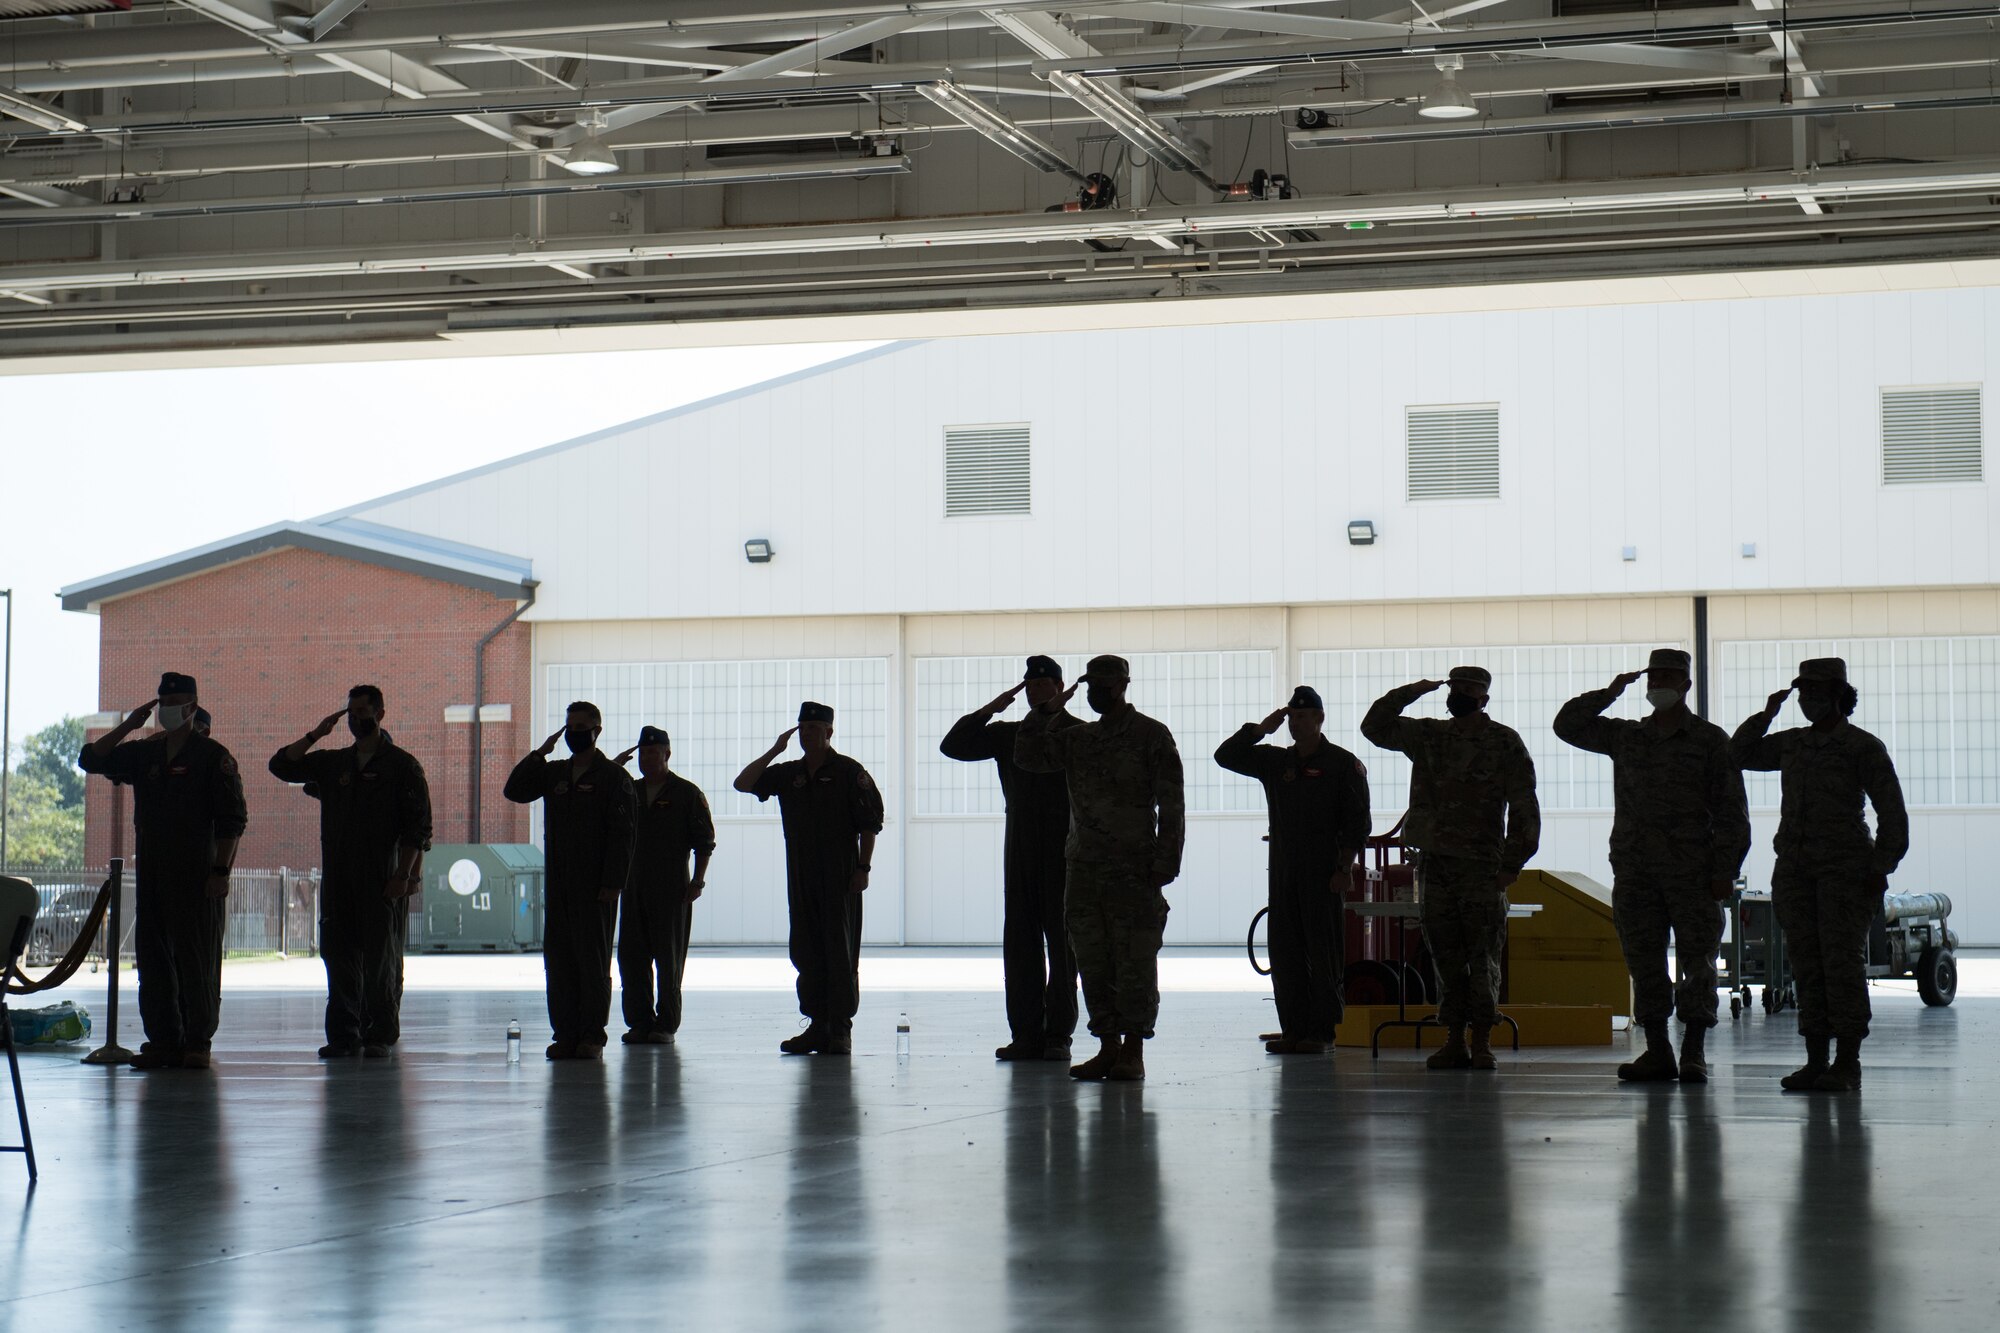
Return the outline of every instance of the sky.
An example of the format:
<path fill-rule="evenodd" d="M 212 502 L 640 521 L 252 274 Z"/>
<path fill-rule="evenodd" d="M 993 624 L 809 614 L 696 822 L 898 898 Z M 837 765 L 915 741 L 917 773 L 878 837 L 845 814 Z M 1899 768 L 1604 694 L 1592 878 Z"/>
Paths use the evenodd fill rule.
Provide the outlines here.
<path fill-rule="evenodd" d="M 822 363 L 876 344 L 830 343 L 390 362 L 0 377 L 0 588 L 13 588 L 12 743 L 65 716 L 99 711 L 97 617 L 59 609 L 59 588 L 284 519 L 304 519 L 432 479 Z"/>

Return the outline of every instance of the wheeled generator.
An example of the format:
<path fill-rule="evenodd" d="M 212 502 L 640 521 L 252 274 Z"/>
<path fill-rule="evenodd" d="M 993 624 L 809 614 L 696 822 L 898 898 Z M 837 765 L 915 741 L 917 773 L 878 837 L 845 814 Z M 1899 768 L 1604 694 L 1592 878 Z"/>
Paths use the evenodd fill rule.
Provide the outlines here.
<path fill-rule="evenodd" d="M 1885 894 L 1869 929 L 1866 975 L 1871 979 L 1914 979 L 1926 1006 L 1947 1007 L 1955 998 L 1957 983 L 1955 952 L 1959 939 L 1947 924 L 1953 905 L 1943 893 Z M 1738 893 L 1731 912 L 1730 939 L 1723 952 L 1723 984 L 1729 993 L 1732 1018 L 1751 1006 L 1754 987 L 1761 984 L 1763 1008 L 1774 1014 L 1797 1005 L 1792 978 L 1770 894 Z"/>

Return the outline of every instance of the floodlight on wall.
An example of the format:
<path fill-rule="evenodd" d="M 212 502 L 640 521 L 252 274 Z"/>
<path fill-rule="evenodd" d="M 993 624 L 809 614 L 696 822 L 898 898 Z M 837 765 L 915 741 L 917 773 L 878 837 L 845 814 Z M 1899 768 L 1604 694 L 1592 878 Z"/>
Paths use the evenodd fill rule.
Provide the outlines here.
<path fill-rule="evenodd" d="M 748 562 L 753 564 L 770 563 L 774 554 L 774 549 L 768 538 L 754 538 L 744 541 L 744 553 Z"/>
<path fill-rule="evenodd" d="M 1741 546 L 1741 557 L 1747 559 L 1757 558 L 1757 543 L 1743 543 Z"/>
<path fill-rule="evenodd" d="M 1347 529 L 1348 542 L 1353 546 L 1368 546 L 1375 544 L 1376 534 L 1374 524 L 1367 520 L 1356 520 L 1348 522 Z"/>
<path fill-rule="evenodd" d="M 1475 102 L 1456 84 L 1456 72 L 1463 67 L 1463 56 L 1450 55 L 1436 57 L 1436 65 L 1440 72 L 1440 83 L 1437 89 L 1425 96 L 1418 111 L 1419 115 L 1426 118 L 1451 120 L 1469 118 L 1479 114 Z"/>
<path fill-rule="evenodd" d="M 617 173 L 621 168 L 618 160 L 601 138 L 608 127 L 602 112 L 594 110 L 587 113 L 578 123 L 586 132 L 564 151 L 563 164 L 566 170 L 578 175 L 595 176 Z"/>
<path fill-rule="evenodd" d="M 1635 562 L 1638 557 L 1638 552 L 1636 546 L 1629 546 L 1622 547 L 1621 552 L 1622 560 L 1626 562 Z"/>

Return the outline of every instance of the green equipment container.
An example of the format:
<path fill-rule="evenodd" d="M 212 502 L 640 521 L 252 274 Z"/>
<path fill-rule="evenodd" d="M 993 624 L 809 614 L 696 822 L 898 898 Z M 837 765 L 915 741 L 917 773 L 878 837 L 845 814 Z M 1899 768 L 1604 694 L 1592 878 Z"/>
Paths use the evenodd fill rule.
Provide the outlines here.
<path fill-rule="evenodd" d="M 421 921 L 413 920 L 408 952 L 523 952 L 540 950 L 543 942 L 545 874 L 542 850 L 530 844 L 435 844 L 424 859 Z"/>

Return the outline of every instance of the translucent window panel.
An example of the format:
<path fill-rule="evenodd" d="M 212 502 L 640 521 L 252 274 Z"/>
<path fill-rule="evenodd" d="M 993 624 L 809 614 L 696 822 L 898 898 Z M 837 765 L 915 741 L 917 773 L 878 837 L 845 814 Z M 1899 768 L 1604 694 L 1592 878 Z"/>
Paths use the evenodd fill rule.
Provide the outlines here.
<path fill-rule="evenodd" d="M 1768 694 L 1790 683 L 1801 660 L 1826 656 L 1844 657 L 1860 700 L 1852 721 L 1881 738 L 1891 753 L 1909 805 L 2000 805 L 2000 638 L 1984 637 L 1732 642 L 1718 646 L 1722 669 L 1716 715 L 1731 727 L 1761 707 Z M 1752 806 L 1776 807 L 1782 798 L 1778 775 L 1745 774 Z M 1794 696 L 1787 701 L 1772 730 L 1805 725 Z"/>
<path fill-rule="evenodd" d="M 1643 666 L 1654 644 L 1581 645 L 1473 647 L 1308 652 L 1302 655 L 1306 682 L 1319 689 L 1327 705 L 1329 734 L 1359 755 L 1370 770 L 1371 799 L 1378 829 L 1389 828 L 1407 807 L 1411 764 L 1401 753 L 1378 749 L 1360 735 L 1360 721 L 1374 701 L 1392 688 L 1419 679 L 1443 679 L 1454 665 L 1481 664 L 1495 675 L 1489 710 L 1493 718 L 1517 730 L 1537 767 L 1538 800 L 1544 809 L 1605 809 L 1612 805 L 1610 761 L 1566 745 L 1553 734 L 1554 713 L 1572 696 L 1606 685 L 1617 673 Z M 1634 686 L 1605 715 L 1636 718 L 1646 713 L 1643 688 Z M 1445 718 L 1444 689 L 1415 702 L 1403 716 Z"/>
<path fill-rule="evenodd" d="M 880 658 L 775 661 L 620 664 L 550 664 L 546 669 L 547 716 L 558 719 L 570 701 L 595 702 L 605 717 L 601 747 L 613 754 L 635 743 L 641 725 L 660 725 L 673 736 L 675 770 L 702 788 L 717 816 L 775 817 L 775 810 L 732 790 L 736 773 L 796 721 L 798 705 L 807 698 L 829 704 L 836 710 L 835 747 L 870 769 L 880 781 L 888 781 L 888 663 Z"/>
<path fill-rule="evenodd" d="M 1183 763 L 1186 805 L 1190 813 L 1262 810 L 1262 794 L 1255 783 L 1216 767 L 1211 756 L 1223 738 L 1245 722 L 1260 719 L 1273 709 L 1273 655 L 1267 651 L 1125 654 L 1134 674 L 1128 697 L 1140 711 L 1166 724 L 1174 735 Z M 1001 657 L 925 658 L 916 660 L 917 813 L 927 815 L 998 813 L 1004 806 L 990 766 L 958 763 L 940 756 L 935 746 L 956 719 L 989 701 L 1021 677 L 1022 656 Z M 1074 680 L 1093 653 L 1058 656 L 1067 680 Z M 1093 717 L 1079 692 L 1071 710 L 1087 719 Z M 1002 716 L 1016 719 L 1023 714 L 1017 705 Z"/>

